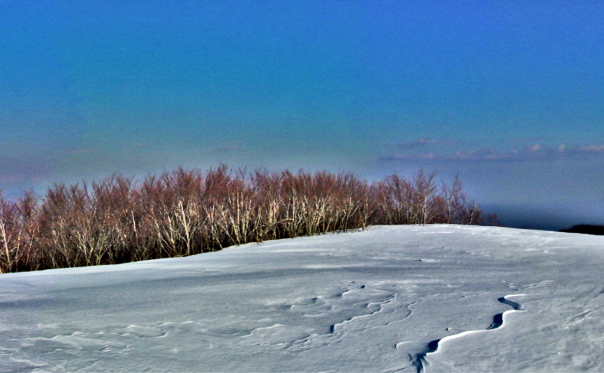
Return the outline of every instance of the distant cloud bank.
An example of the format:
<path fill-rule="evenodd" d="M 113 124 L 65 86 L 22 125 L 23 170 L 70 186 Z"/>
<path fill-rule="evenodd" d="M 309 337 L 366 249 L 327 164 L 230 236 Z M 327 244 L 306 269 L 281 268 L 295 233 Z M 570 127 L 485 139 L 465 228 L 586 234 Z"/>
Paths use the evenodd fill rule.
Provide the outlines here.
<path fill-rule="evenodd" d="M 547 146 L 539 143 L 528 145 L 522 148 L 513 148 L 506 150 L 501 150 L 493 148 L 473 149 L 455 149 L 469 144 L 465 143 L 421 138 L 416 140 L 397 144 L 397 153 L 382 157 L 381 160 L 412 160 L 419 161 L 424 160 L 457 161 L 518 161 L 536 159 L 543 159 L 566 158 L 581 156 L 599 156 L 604 155 L 604 145 L 569 145 L 561 144 L 557 146 Z"/>
<path fill-rule="evenodd" d="M 402 142 L 397 144 L 399 148 L 409 150 L 416 149 L 424 147 L 428 145 L 438 145 L 455 144 L 452 142 L 427 138 L 421 138 L 419 139 L 407 142 Z"/>

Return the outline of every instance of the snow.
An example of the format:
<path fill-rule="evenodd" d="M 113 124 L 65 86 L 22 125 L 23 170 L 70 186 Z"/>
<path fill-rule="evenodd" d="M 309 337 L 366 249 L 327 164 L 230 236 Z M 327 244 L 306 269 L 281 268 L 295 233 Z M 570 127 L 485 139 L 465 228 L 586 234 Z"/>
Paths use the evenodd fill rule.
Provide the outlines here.
<path fill-rule="evenodd" d="M 308 371 L 313 372 L 549 372 L 604 371 L 604 284 L 601 277 L 604 266 L 604 237 L 504 228 L 436 225 L 432 226 L 379 226 L 360 232 L 326 235 L 245 245 L 203 255 L 107 266 L 0 275 L 0 371 L 73 372 L 121 371 L 228 372 Z M 494 322 L 497 314 L 501 315 L 500 326 Z"/>

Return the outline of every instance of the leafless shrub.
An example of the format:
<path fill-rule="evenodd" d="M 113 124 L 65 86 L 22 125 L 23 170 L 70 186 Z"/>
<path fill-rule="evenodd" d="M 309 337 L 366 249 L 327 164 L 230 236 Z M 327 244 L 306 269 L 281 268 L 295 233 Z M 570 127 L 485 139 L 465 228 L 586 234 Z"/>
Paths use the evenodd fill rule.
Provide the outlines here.
<path fill-rule="evenodd" d="M 0 194 L 0 273 L 18 271 L 36 261 L 33 257 L 37 235 L 36 226 L 34 221 L 36 205 L 34 196 L 32 192 L 28 192 L 16 202 L 5 201 Z"/>
<path fill-rule="evenodd" d="M 230 170 L 224 165 L 204 172 L 180 168 L 158 175 L 150 175 L 138 182 L 117 174 L 89 185 L 84 182 L 73 185 L 55 184 L 41 200 L 29 191 L 16 201 L 5 201 L 0 194 L 0 272 L 119 263 L 138 260 L 189 255 L 222 249 L 227 246 L 272 239 L 287 238 L 360 228 L 373 224 L 429 224 L 434 223 L 479 224 L 482 217 L 478 206 L 463 193 L 461 183 L 457 177 L 450 187 L 444 183 L 439 187 L 435 181 L 435 173 L 425 174 L 422 169 L 412 180 L 405 180 L 394 174 L 372 185 L 352 174 L 298 171 L 297 175 L 287 170 L 281 172 Z"/>
<path fill-rule="evenodd" d="M 374 223 L 383 224 L 432 224 L 436 223 L 453 224 L 481 224 L 482 214 L 475 202 L 470 201 L 462 190 L 462 184 L 457 176 L 450 187 L 443 182 L 440 190 L 434 181 L 436 174 L 433 172 L 427 175 L 421 169 L 416 176 L 410 181 L 402 179 L 397 175 L 390 176 L 373 186 L 372 191 L 376 210 Z"/>

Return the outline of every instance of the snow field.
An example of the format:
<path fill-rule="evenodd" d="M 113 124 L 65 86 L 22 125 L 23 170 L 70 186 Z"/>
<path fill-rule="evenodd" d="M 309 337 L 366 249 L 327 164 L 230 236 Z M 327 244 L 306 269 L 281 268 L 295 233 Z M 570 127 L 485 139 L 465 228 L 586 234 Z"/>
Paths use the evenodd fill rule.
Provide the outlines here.
<path fill-rule="evenodd" d="M 604 314 L 604 285 L 600 279 L 604 261 L 604 237 L 487 227 L 437 225 L 433 226 L 376 226 L 362 232 L 307 237 L 232 247 L 216 253 L 111 266 L 53 270 L 0 276 L 0 372 L 194 371 L 225 372 L 313 371 L 366 372 L 507 372 L 511 371 L 542 372 L 604 371 Z M 497 300 L 501 297 L 521 305 L 521 311 Z M 437 350 L 427 353 L 429 343 L 440 339 Z M 499 313 L 503 324 L 489 330 Z M 424 364 L 418 368 L 417 356 L 425 352 Z"/>

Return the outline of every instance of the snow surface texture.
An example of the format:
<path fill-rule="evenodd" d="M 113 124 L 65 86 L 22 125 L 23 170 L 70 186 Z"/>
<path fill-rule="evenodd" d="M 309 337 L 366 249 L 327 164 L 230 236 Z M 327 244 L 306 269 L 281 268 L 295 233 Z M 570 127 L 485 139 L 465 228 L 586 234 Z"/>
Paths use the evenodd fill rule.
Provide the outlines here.
<path fill-rule="evenodd" d="M 315 372 L 541 372 L 604 371 L 604 281 L 604 237 L 499 228 L 498 227 L 440 226 L 379 226 L 360 232 L 319 236 L 252 244 L 185 258 L 166 259 L 112 266 L 54 270 L 0 276 L 0 372 L 122 371 L 225 372 L 310 371 Z"/>

